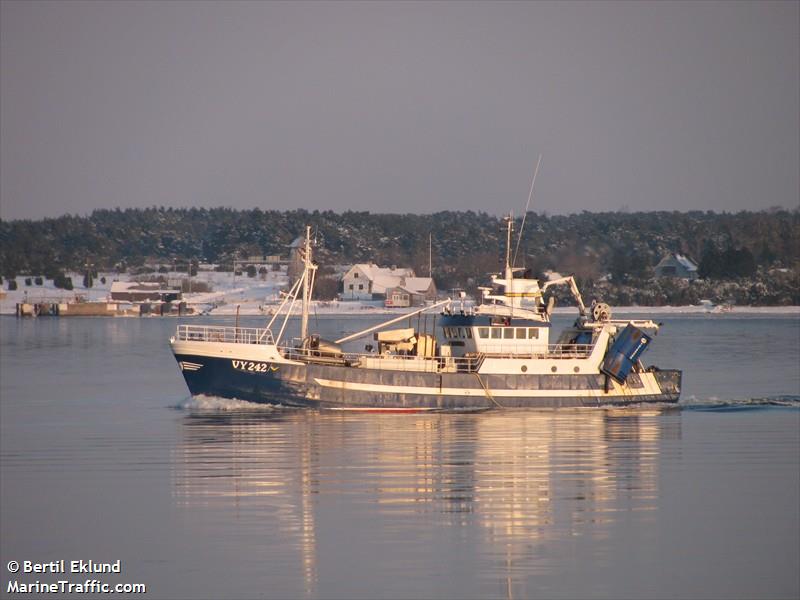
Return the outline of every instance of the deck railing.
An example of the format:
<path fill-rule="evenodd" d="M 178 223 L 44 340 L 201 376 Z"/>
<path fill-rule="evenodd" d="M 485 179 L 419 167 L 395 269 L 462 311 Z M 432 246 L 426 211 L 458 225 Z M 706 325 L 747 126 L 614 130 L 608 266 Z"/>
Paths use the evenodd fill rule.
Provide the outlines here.
<path fill-rule="evenodd" d="M 195 341 L 252 344 L 274 344 L 274 339 L 270 329 L 258 328 L 216 326 L 189 325 L 178 325 L 176 339 L 182 341 Z"/>
<path fill-rule="evenodd" d="M 502 346 L 491 349 L 497 351 L 486 352 L 485 355 L 490 358 L 509 358 L 540 359 L 544 358 L 553 359 L 586 358 L 590 355 L 595 346 L 592 344 L 551 344 L 546 347 L 546 351 L 542 346 L 542 350 L 530 353 L 520 352 L 515 349 L 510 351 Z"/>
<path fill-rule="evenodd" d="M 380 370 L 440 373 L 449 372 L 477 372 L 483 361 L 483 355 L 467 357 L 425 357 L 409 354 L 345 353 L 334 355 L 299 348 L 279 347 L 280 351 L 287 359 L 317 363 L 342 364 Z"/>
<path fill-rule="evenodd" d="M 579 359 L 589 357 L 594 347 L 592 344 L 551 344 L 541 351 L 532 353 L 504 352 L 499 348 L 500 352 L 483 353 L 466 357 L 418 357 L 414 355 L 385 355 L 346 352 L 342 354 L 333 355 L 315 350 L 309 350 L 287 345 L 277 348 L 289 360 L 369 366 L 376 369 L 433 372 L 477 372 L 485 359 Z M 176 339 L 182 341 L 193 341 L 250 344 L 274 344 L 274 337 L 269 329 L 257 328 L 192 325 L 178 325 Z"/>

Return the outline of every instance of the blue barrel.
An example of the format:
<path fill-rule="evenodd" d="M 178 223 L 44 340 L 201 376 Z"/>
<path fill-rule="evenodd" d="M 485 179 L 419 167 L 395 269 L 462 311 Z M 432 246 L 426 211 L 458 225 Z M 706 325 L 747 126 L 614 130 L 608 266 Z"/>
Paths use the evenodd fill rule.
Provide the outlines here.
<path fill-rule="evenodd" d="M 652 338 L 633 325 L 629 323 L 626 328 L 619 334 L 607 353 L 600 370 L 621 384 L 625 382 L 630 371 L 641 355 L 648 348 Z"/>

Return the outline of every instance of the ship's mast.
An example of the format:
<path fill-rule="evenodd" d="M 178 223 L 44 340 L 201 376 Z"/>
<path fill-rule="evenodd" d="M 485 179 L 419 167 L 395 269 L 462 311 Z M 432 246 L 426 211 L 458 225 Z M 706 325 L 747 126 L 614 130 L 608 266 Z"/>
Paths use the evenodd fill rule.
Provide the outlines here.
<path fill-rule="evenodd" d="M 513 235 L 513 218 L 511 214 L 506 217 L 507 231 L 506 251 L 504 275 L 507 282 L 507 289 L 510 289 L 511 281 L 513 277 L 511 257 L 511 247 Z"/>
<path fill-rule="evenodd" d="M 304 263 L 303 280 L 302 314 L 301 321 L 301 340 L 305 340 L 308 335 L 308 329 L 309 309 L 313 285 L 313 275 L 317 266 L 313 264 L 312 259 L 311 240 L 310 236 L 311 230 L 311 226 L 306 226 L 306 231 L 303 256 Z"/>

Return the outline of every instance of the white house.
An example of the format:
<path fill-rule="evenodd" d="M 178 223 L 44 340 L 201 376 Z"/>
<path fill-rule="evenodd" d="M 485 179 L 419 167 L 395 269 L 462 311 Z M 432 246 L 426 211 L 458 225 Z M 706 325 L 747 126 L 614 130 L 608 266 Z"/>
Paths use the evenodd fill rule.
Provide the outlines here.
<path fill-rule="evenodd" d="M 422 286 L 427 290 L 432 281 L 428 278 L 416 278 L 412 269 L 408 268 L 391 268 L 379 267 L 372 263 L 363 263 L 354 265 L 347 270 L 342 279 L 343 285 L 343 290 L 340 296 L 341 300 L 371 300 L 376 299 L 385 300 L 387 289 L 405 286 L 410 280 L 415 290 Z M 430 284 L 426 285 L 413 280 L 427 279 Z"/>
<path fill-rule="evenodd" d="M 437 290 L 434 282 L 432 278 L 411 277 L 405 277 L 401 285 L 387 288 L 385 295 L 385 306 L 389 308 L 400 308 L 423 305 L 426 300 L 435 300 L 437 295 Z"/>
<path fill-rule="evenodd" d="M 666 256 L 655 266 L 654 270 L 657 277 L 674 277 L 694 280 L 698 277 L 697 271 L 698 267 L 693 261 L 684 255 L 675 253 Z"/>

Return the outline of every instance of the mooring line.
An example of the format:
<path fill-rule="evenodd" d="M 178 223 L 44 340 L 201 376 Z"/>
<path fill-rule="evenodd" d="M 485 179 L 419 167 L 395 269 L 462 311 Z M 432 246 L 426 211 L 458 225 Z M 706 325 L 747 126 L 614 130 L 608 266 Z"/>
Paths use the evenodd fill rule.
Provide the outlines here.
<path fill-rule="evenodd" d="M 485 393 L 486 397 L 499 408 L 506 408 L 503 406 L 495 400 L 484 383 L 480 377 L 479 373 L 473 372 L 480 384 Z"/>

